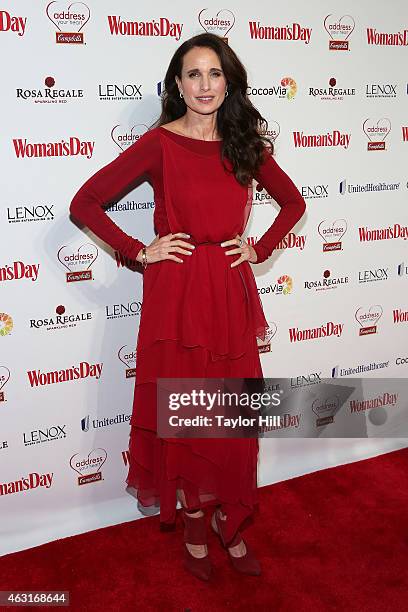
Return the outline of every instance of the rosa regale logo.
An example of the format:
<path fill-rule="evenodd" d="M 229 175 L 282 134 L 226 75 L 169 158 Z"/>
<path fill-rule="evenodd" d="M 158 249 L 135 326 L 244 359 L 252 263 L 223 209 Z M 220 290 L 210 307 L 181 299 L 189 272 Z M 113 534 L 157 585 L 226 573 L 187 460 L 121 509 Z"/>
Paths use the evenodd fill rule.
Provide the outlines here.
<path fill-rule="evenodd" d="M 324 241 L 323 246 L 323 252 L 341 250 L 342 246 L 341 239 L 344 235 L 347 230 L 347 223 L 345 219 L 337 219 L 330 224 L 330 221 L 324 220 L 319 224 L 318 229 L 318 234 L 322 237 Z"/>
<path fill-rule="evenodd" d="M 131 349 L 130 349 L 128 345 L 123 345 L 118 351 L 118 358 L 126 367 L 125 375 L 127 379 L 136 376 L 136 351 Z"/>
<path fill-rule="evenodd" d="M 18 36 L 23 36 L 25 32 L 27 17 L 12 16 L 8 11 L 2 10 L 0 13 L 0 32 L 13 31 L 11 32 L 17 33 Z"/>
<path fill-rule="evenodd" d="M 207 32 L 215 34 L 226 39 L 229 32 L 235 24 L 235 16 L 229 9 L 221 9 L 214 15 L 208 12 L 210 10 L 206 8 L 199 11 L 198 20 L 203 29 Z"/>
<path fill-rule="evenodd" d="M 143 124 L 136 124 L 130 129 L 119 124 L 112 128 L 111 133 L 111 138 L 119 148 L 121 152 L 139 140 L 144 133 L 148 130 L 147 126 Z"/>
<path fill-rule="evenodd" d="M 329 50 L 349 50 L 349 43 L 348 39 L 355 28 L 355 22 L 353 17 L 349 15 L 344 15 L 338 19 L 332 14 L 328 14 L 324 20 L 324 27 L 330 37 L 329 44 Z"/>
<path fill-rule="evenodd" d="M 70 3 L 59 0 L 53 0 L 46 6 L 46 13 L 48 18 L 57 27 L 56 38 L 56 43 L 62 44 L 66 43 L 71 44 L 84 44 L 84 35 L 82 30 L 90 18 L 90 8 L 83 2 L 72 2 Z"/>
<path fill-rule="evenodd" d="M 368 308 L 364 307 L 360 307 L 356 310 L 355 314 L 355 318 L 360 326 L 359 335 L 367 335 L 371 334 L 376 333 L 377 329 L 377 324 L 383 313 L 383 309 L 381 305 L 375 304 L 377 305 L 372 305 Z"/>
<path fill-rule="evenodd" d="M 383 118 L 379 119 L 376 123 L 369 118 L 364 121 L 363 126 L 363 130 L 369 141 L 367 145 L 367 150 L 385 150 L 385 140 L 389 134 L 391 130 L 391 121 L 387 118 Z"/>
<path fill-rule="evenodd" d="M 93 280 L 91 267 L 97 259 L 99 252 L 97 246 L 92 243 L 86 243 L 82 245 L 75 251 L 68 245 L 62 246 L 58 251 L 57 256 L 59 261 L 68 271 L 66 274 L 66 278 L 67 282 L 71 282 L 87 280 Z"/>
<path fill-rule="evenodd" d="M 78 453 L 74 455 L 70 458 L 70 467 L 79 474 L 78 485 L 81 485 L 102 480 L 101 469 L 107 458 L 107 453 L 105 449 L 101 448 L 97 448 L 89 452 L 87 456 L 83 456 Z"/>
<path fill-rule="evenodd" d="M 13 329 L 13 320 L 11 316 L 9 314 L 5 313 L 0 313 L 0 336 L 5 336 L 11 333 L 12 329 Z"/>

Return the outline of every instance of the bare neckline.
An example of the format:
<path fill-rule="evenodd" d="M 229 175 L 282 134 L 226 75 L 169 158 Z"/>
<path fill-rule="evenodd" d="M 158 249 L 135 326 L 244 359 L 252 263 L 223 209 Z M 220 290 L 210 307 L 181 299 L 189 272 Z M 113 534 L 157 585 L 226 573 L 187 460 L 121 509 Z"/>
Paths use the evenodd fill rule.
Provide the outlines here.
<path fill-rule="evenodd" d="M 220 143 L 223 141 L 221 140 L 211 140 L 209 141 L 201 139 L 194 138 L 181 134 L 178 133 L 168 129 L 163 126 L 158 127 L 162 129 L 169 133 L 179 137 L 198 142 L 208 143 L 212 144 L 216 143 Z"/>

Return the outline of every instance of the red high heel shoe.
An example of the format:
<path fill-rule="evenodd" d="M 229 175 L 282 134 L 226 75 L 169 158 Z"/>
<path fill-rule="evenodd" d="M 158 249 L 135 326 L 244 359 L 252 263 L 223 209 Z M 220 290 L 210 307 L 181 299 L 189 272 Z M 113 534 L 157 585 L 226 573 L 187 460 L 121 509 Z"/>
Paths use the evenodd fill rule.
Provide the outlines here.
<path fill-rule="evenodd" d="M 184 542 L 190 544 L 203 545 L 207 545 L 207 533 L 205 515 L 201 517 L 191 517 L 183 510 L 182 514 L 184 522 Z M 208 581 L 212 572 L 212 566 L 208 554 L 204 557 L 199 558 L 192 555 L 186 546 L 184 546 L 184 565 L 187 570 L 198 578 L 202 580 Z"/>
<path fill-rule="evenodd" d="M 222 527 L 223 522 L 221 518 L 218 510 L 215 510 L 211 521 L 211 525 L 215 533 L 219 536 L 222 546 L 228 550 L 228 555 L 232 565 L 238 572 L 250 575 L 261 575 L 261 567 L 259 562 L 252 551 L 244 540 L 239 532 L 237 532 L 232 540 L 226 543 L 224 539 Z M 232 556 L 228 549 L 238 545 L 243 540 L 247 550 L 245 555 L 238 557 Z M 215 521 L 216 529 L 214 526 L 214 520 Z"/>

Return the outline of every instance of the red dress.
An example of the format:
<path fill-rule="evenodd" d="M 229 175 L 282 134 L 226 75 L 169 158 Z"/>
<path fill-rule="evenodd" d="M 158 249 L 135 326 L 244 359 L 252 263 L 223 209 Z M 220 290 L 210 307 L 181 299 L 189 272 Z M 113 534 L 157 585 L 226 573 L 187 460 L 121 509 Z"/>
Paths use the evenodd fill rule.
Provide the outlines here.
<path fill-rule="evenodd" d="M 149 264 L 143 274 L 143 299 L 136 353 L 136 377 L 129 447 L 130 463 L 127 485 L 136 489 L 139 502 L 144 506 L 160 505 L 160 524 L 162 529 L 171 528 L 176 519 L 177 489 L 183 490 L 189 508 L 218 503 L 227 515 L 225 536 L 228 541 L 257 505 L 257 476 L 258 442 L 257 438 L 211 439 L 184 438 L 164 439 L 156 435 L 156 377 L 201 378 L 263 377 L 256 337 L 264 339 L 267 326 L 251 265 L 246 261 L 231 269 L 230 264 L 239 256 L 226 256 L 225 251 L 233 247 L 221 247 L 220 243 L 244 232 L 252 205 L 252 186 L 243 186 L 224 168 L 221 160 L 222 142 L 192 139 L 159 127 L 147 132 L 116 159 L 93 175 L 76 194 L 71 204 L 71 214 L 115 249 L 133 260 L 144 244 L 121 230 L 105 213 L 103 206 L 122 197 L 145 177 L 152 183 L 155 198 L 154 227 L 160 237 L 170 233 L 185 232 L 196 246 L 192 256 L 177 253 L 184 263 L 167 260 Z M 255 178 L 279 204 L 281 209 L 274 222 L 255 245 L 259 263 L 265 260 L 305 212 L 305 202 L 292 181 L 265 149 L 264 161 Z M 227 170 L 232 166 L 225 160 Z"/>

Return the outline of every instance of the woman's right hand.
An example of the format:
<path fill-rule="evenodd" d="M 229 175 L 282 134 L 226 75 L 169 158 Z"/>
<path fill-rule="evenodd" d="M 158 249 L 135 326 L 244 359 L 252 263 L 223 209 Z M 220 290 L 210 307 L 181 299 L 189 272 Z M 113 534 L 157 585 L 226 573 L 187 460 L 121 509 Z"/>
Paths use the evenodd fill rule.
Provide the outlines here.
<path fill-rule="evenodd" d="M 192 255 L 195 246 L 181 239 L 184 237 L 191 237 L 185 233 L 179 232 L 174 234 L 170 233 L 160 238 L 157 235 L 150 245 L 146 247 L 146 255 L 148 264 L 168 259 L 181 263 L 183 263 L 183 259 L 171 254 L 176 252 L 188 255 Z M 140 250 L 136 258 L 138 262 L 142 262 L 142 250 Z"/>

